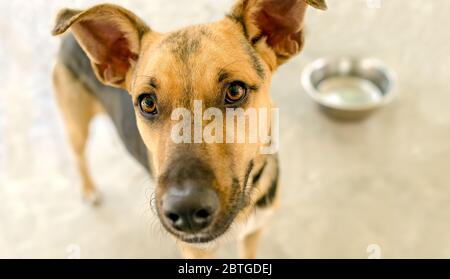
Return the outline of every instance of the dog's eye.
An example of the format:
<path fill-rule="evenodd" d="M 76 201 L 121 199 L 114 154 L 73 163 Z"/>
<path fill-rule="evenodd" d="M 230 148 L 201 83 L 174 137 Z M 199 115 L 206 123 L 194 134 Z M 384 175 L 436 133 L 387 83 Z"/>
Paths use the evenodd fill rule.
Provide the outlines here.
<path fill-rule="evenodd" d="M 241 82 L 233 82 L 228 85 L 226 89 L 225 102 L 227 104 L 233 104 L 238 102 L 242 100 L 246 97 L 247 93 L 247 88 L 245 84 Z"/>
<path fill-rule="evenodd" d="M 149 94 L 144 94 L 139 97 L 139 106 L 142 113 L 146 115 L 154 115 L 157 113 L 157 109 L 156 102 L 153 96 Z"/>

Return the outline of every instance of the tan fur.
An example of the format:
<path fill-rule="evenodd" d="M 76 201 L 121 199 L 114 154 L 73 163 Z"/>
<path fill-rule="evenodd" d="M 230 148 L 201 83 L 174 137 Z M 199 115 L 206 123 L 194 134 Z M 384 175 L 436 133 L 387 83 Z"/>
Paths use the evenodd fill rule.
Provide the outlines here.
<path fill-rule="evenodd" d="M 186 95 L 184 90 L 186 81 L 196 85 L 193 89 L 194 99 L 209 103 L 211 99 L 211 92 L 218 92 L 217 73 L 222 67 L 227 66 L 228 72 L 238 75 L 239 79 L 244 79 L 249 83 L 258 85 L 261 89 L 256 94 L 259 96 L 246 106 L 257 108 L 267 107 L 271 108 L 270 96 L 268 90 L 270 82 L 270 71 L 266 65 L 266 76 L 263 81 L 252 69 L 247 55 L 239 44 L 240 40 L 244 39 L 237 25 L 228 20 L 224 20 L 216 24 L 199 26 L 212 34 L 213 40 L 205 39 L 201 41 L 201 48 L 208 49 L 208 52 L 199 52 L 192 55 L 189 62 L 189 68 L 184 67 L 182 62 L 171 54 L 171 49 L 167 46 L 157 46 L 166 38 L 172 34 L 162 35 L 156 38 L 150 34 L 150 38 L 145 36 L 143 46 L 148 45 L 148 50 L 142 54 L 142 61 L 137 66 L 137 71 L 154 76 L 160 81 L 159 85 L 161 92 L 170 92 L 170 95 L 164 93 L 159 95 L 159 102 L 165 103 L 169 110 L 186 105 L 182 103 Z M 259 152 L 259 144 L 242 144 L 238 145 L 222 144 L 207 144 L 196 147 L 197 151 L 211 158 L 208 162 L 218 176 L 218 188 L 226 197 L 229 193 L 232 176 L 228 171 L 234 170 L 238 171 L 241 178 L 245 175 L 246 163 Z M 173 122 L 167 121 L 156 129 L 151 129 L 143 117 L 138 117 L 138 126 L 145 143 L 152 154 L 156 173 L 163 173 L 168 166 L 164 163 L 169 163 L 171 155 L 178 146 L 172 142 L 169 133 Z M 136 76 L 131 87 L 130 93 L 135 101 L 141 93 L 149 90 L 147 76 Z M 187 31 L 191 37 L 198 36 L 199 31 L 194 29 Z M 183 79 L 170 79 L 166 77 L 183 77 L 191 75 L 190 82 Z M 235 158 L 235 160 L 216 160 L 212 158 L 222 158 L 228 153 L 228 158 Z M 161 190 L 158 195 L 165 194 Z M 235 40 L 234 36 L 241 39 Z M 223 198 L 225 204 L 227 199 Z"/>
<path fill-rule="evenodd" d="M 209 259 L 214 258 L 214 256 L 215 248 L 203 248 L 188 244 L 180 242 L 179 241 L 178 246 L 184 259 Z"/>
<path fill-rule="evenodd" d="M 85 149 L 89 131 L 89 124 L 94 115 L 102 110 L 100 105 L 89 93 L 81 82 L 74 77 L 72 73 L 59 63 L 54 66 L 53 77 L 53 82 L 55 97 L 64 119 L 65 123 L 66 131 L 69 141 L 74 152 L 76 162 L 81 176 L 82 190 L 82 195 L 84 199 L 90 203 L 95 204 L 99 204 L 99 194 L 96 189 L 89 173 L 85 156 Z"/>
<path fill-rule="evenodd" d="M 241 258 L 248 259 L 255 259 L 256 257 L 257 250 L 262 231 L 259 229 L 245 236 L 243 240 L 239 243 L 239 254 Z"/>
<path fill-rule="evenodd" d="M 173 123 L 168 112 L 180 106 L 192 110 L 192 100 L 202 100 L 205 107 L 215 106 L 225 82 L 240 80 L 254 88 L 243 108 L 265 108 L 270 111 L 272 104 L 269 92 L 272 74 L 278 66 L 300 51 L 303 45 L 303 15 L 307 3 L 300 0 L 301 20 L 295 24 L 295 38 L 281 44 L 271 45 L 262 34 L 253 17 L 259 7 L 260 0 L 239 0 L 228 17 L 215 23 L 193 26 L 170 33 L 162 34 L 153 31 L 132 13 L 118 6 L 106 4 L 97 6 L 84 11 L 64 10 L 58 15 L 53 34 L 63 34 L 69 27 L 89 57 L 99 80 L 107 84 L 123 88 L 129 92 L 135 105 L 141 94 L 157 90 L 158 105 L 164 108 L 159 117 L 165 120 L 150 125 L 148 119 L 137 112 L 137 124 L 142 138 L 149 152 L 156 178 L 169 171 L 174 159 L 179 154 L 187 151 L 171 140 L 170 133 Z M 278 175 L 274 171 L 276 165 L 271 166 L 272 170 L 253 188 L 242 184 L 250 160 L 254 162 L 254 171 L 260 169 L 268 159 L 266 155 L 258 154 L 262 143 L 247 143 L 241 144 L 196 144 L 189 147 L 189 152 L 202 158 L 212 170 L 216 178 L 213 185 L 219 196 L 221 207 L 219 215 L 225 218 L 236 205 L 232 195 L 243 193 L 249 198 L 237 215 L 234 223 L 244 223 L 255 214 L 255 202 L 268 191 L 274 177 Z M 83 195 L 90 198 L 96 191 L 87 170 L 84 152 L 90 120 L 97 110 L 98 106 L 80 82 L 76 80 L 65 67 L 57 64 L 54 73 L 55 90 L 58 103 L 61 108 L 83 181 Z M 107 38 L 96 40 L 89 29 L 105 22 L 111 23 L 110 30 L 124 36 L 129 52 L 125 61 L 114 60 L 104 42 Z M 242 257 L 255 258 L 261 228 L 256 226 L 247 230 L 240 245 Z M 212 256 L 212 250 L 181 243 L 180 247 L 186 258 L 203 258 Z M 324 0 L 306 0 L 309 4 L 319 8 L 326 8 Z M 158 185 L 155 198 L 160 199 L 166 190 L 166 185 Z M 233 192 L 233 178 L 238 178 L 240 183 L 238 193 Z M 218 75 L 222 70 L 227 73 L 226 81 L 218 82 Z M 157 82 L 157 89 L 153 88 L 152 81 Z M 265 223 L 255 219 L 256 224 Z"/>

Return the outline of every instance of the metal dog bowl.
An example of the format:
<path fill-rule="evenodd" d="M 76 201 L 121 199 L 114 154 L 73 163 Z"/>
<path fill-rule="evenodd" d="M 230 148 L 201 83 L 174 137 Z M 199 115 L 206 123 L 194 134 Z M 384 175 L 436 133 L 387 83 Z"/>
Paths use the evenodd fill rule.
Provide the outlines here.
<path fill-rule="evenodd" d="M 378 108 L 385 105 L 391 101 L 393 96 L 392 90 L 394 86 L 395 79 L 395 75 L 388 67 L 378 60 L 370 58 L 362 59 L 341 58 L 337 59 L 320 59 L 315 61 L 306 67 L 302 74 L 302 84 L 309 96 L 323 108 L 325 112 L 334 117 L 341 119 L 350 120 L 361 119 L 367 116 Z"/>

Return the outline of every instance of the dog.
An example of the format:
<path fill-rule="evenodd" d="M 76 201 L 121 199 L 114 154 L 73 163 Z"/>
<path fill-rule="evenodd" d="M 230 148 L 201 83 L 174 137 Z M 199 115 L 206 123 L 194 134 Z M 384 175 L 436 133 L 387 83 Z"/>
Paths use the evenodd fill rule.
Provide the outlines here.
<path fill-rule="evenodd" d="M 54 91 L 81 176 L 83 198 L 97 204 L 99 195 L 89 174 L 84 153 L 91 119 L 98 113 L 106 113 L 112 120 L 127 150 L 155 179 L 155 208 L 161 224 L 177 241 L 185 258 L 211 258 L 220 239 L 231 231 L 238 231 L 237 237 L 241 258 L 255 258 L 262 229 L 278 204 L 278 160 L 276 154 L 264 154 L 260 152 L 262 143 L 185 142 L 177 143 L 173 141 L 171 112 L 179 106 L 193 112 L 195 99 L 202 101 L 200 111 L 213 106 L 222 111 L 235 108 L 273 109 L 269 91 L 272 75 L 277 68 L 302 50 L 304 43 L 304 18 L 308 5 L 323 10 L 327 8 L 324 0 L 237 0 L 229 13 L 217 22 L 192 26 L 168 33 L 157 33 L 130 11 L 112 4 L 101 4 L 85 10 L 63 9 L 58 13 L 52 35 L 59 35 L 71 30 L 63 38 L 53 73 Z M 208 124 L 207 120 L 200 122 L 200 128 Z"/>

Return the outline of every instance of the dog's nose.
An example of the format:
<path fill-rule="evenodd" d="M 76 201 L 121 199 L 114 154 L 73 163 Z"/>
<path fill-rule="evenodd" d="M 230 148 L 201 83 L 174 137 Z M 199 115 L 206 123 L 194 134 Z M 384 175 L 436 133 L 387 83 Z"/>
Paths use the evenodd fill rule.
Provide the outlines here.
<path fill-rule="evenodd" d="M 184 185 L 183 187 L 173 186 L 169 188 L 162 198 L 162 208 L 165 220 L 176 230 L 191 233 L 196 233 L 208 227 L 211 223 L 215 214 L 218 210 L 219 206 L 219 199 L 215 191 L 209 187 L 188 185 Z"/>

